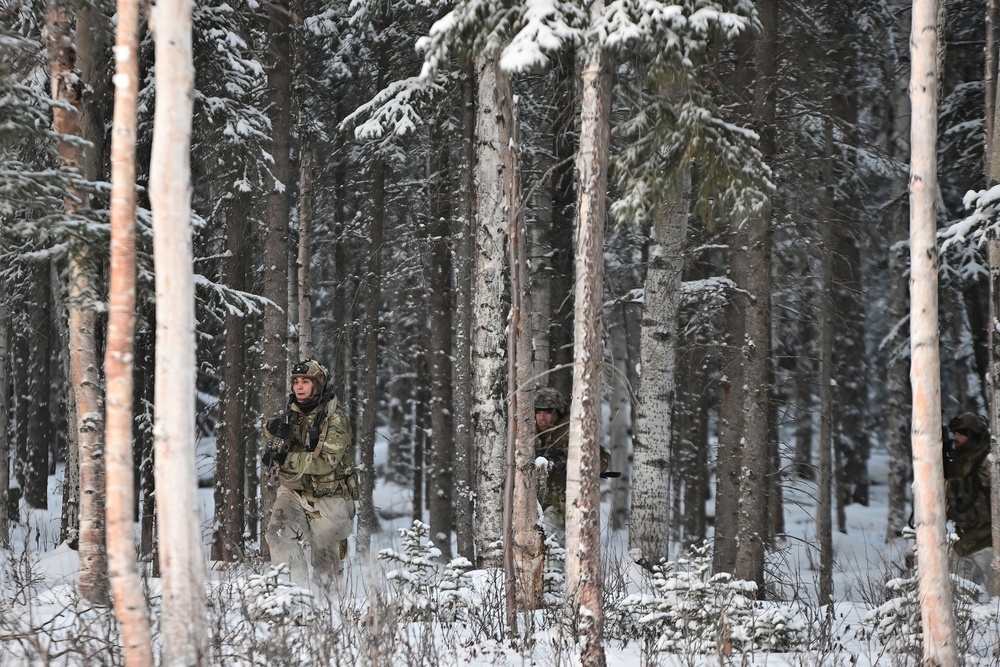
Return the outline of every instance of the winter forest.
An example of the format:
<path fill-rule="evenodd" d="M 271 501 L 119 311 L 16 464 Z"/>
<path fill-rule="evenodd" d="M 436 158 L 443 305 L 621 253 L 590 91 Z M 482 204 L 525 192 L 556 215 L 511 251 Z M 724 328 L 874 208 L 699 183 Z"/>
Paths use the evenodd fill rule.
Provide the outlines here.
<path fill-rule="evenodd" d="M 997 0 L 678 0 L 397 0 L 203 0 L 0 0 L 0 654 L 0 665 L 541 664 L 998 664 L 995 593 L 948 574 L 941 428 L 959 413 L 974 412 L 1000 431 L 1000 402 L 989 382 L 1000 370 L 997 209 Z M 359 491 L 345 574 L 334 591 L 314 592 L 290 583 L 263 539 L 278 482 L 261 460 L 263 428 L 289 401 L 291 369 L 303 359 L 318 359 L 348 420 Z M 564 395 L 570 420 L 564 543 L 541 530 L 534 393 L 547 386 Z M 618 477 L 598 476 L 602 447 Z"/>

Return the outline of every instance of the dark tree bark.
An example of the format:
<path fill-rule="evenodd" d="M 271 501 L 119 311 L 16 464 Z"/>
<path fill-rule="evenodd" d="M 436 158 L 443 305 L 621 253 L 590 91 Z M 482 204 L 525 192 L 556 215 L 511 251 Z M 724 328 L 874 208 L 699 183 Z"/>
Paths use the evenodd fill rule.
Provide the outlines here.
<path fill-rule="evenodd" d="M 48 497 L 49 448 L 54 435 L 50 402 L 50 359 L 53 351 L 51 341 L 57 340 L 51 326 L 51 287 L 49 281 L 49 265 L 47 261 L 32 267 L 32 274 L 29 291 L 31 301 L 30 318 L 31 335 L 30 340 L 30 359 L 28 367 L 27 385 L 23 385 L 30 403 L 26 425 L 27 433 L 27 444 L 22 495 L 27 506 L 37 509 L 48 509 Z"/>
<path fill-rule="evenodd" d="M 245 329 L 246 317 L 227 308 L 225 316 L 221 376 L 214 487 L 215 523 L 211 555 L 213 560 L 226 561 L 238 561 L 244 558 L 243 539 L 246 524 L 245 465 L 247 444 L 245 424 L 248 420 L 248 402 L 246 378 L 247 359 Z M 249 292 L 250 245 L 245 241 L 250 235 L 250 203 L 248 194 L 237 194 L 226 209 L 225 260 L 223 266 L 222 281 L 232 289 Z"/>
<path fill-rule="evenodd" d="M 271 153 L 274 159 L 266 205 L 267 227 L 264 241 L 263 296 L 278 306 L 267 308 L 264 315 L 261 368 L 261 408 L 266 416 L 284 406 L 288 385 L 287 361 L 289 353 L 286 340 L 288 309 L 289 256 L 288 223 L 290 211 L 289 188 L 291 181 L 290 152 L 290 116 L 284 109 L 291 99 L 291 80 L 290 9 L 288 0 L 276 0 L 267 4 L 269 44 L 267 51 L 267 82 L 268 114 L 272 129 Z M 269 474 L 261 479 L 261 526 L 267 526 L 277 484 L 275 475 Z M 261 540 L 261 552 L 264 557 L 270 557 L 266 541 Z"/>
<path fill-rule="evenodd" d="M 439 132 L 434 131 L 431 138 L 429 217 L 425 228 L 430 251 L 424 265 L 427 313 L 424 336 L 431 397 L 430 412 L 432 437 L 432 464 L 429 471 L 430 528 L 433 541 L 440 550 L 445 561 L 452 558 L 451 535 L 454 523 L 454 467 L 455 447 L 452 422 L 452 326 L 451 265 L 448 222 L 450 218 L 450 174 L 448 168 L 448 146 Z"/>
<path fill-rule="evenodd" d="M 470 61 L 463 66 L 462 79 L 462 165 L 459 178 L 460 198 L 460 210 L 453 229 L 455 292 L 454 319 L 454 428 L 455 466 L 455 522 L 458 554 L 475 563 L 475 547 L 473 523 L 473 453 L 472 448 L 471 345 L 472 277 L 473 255 L 472 222 L 474 217 L 475 129 L 475 73 Z"/>

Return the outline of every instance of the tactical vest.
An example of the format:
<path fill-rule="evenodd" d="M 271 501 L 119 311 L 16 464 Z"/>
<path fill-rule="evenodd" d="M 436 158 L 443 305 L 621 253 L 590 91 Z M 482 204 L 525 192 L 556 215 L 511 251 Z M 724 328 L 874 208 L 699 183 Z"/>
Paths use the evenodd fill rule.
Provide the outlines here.
<path fill-rule="evenodd" d="M 356 495 L 357 484 L 354 475 L 353 460 L 348 459 L 349 446 L 336 462 L 328 453 L 323 451 L 323 443 L 327 441 L 328 429 L 340 413 L 336 398 L 332 399 L 319 405 L 313 410 L 304 414 L 296 404 L 289 406 L 287 413 L 289 428 L 287 455 L 278 470 L 278 477 L 283 485 L 306 496 L 320 497 L 336 494 L 350 499 Z"/>
<path fill-rule="evenodd" d="M 981 468 L 989 453 L 989 439 L 971 451 L 956 454 L 953 460 L 946 465 L 946 497 L 948 518 L 953 521 L 957 532 L 960 538 L 966 537 L 962 545 L 962 551 L 972 552 L 990 545 L 991 541 L 991 506 L 989 485 L 982 479 L 989 473 Z"/>

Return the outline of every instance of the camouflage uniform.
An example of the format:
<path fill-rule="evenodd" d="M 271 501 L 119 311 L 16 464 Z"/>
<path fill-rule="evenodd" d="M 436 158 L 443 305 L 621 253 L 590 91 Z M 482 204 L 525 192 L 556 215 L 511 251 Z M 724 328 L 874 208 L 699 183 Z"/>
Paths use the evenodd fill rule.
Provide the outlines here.
<path fill-rule="evenodd" d="M 264 461 L 277 463 L 277 474 L 280 484 L 265 535 L 274 561 L 288 563 L 293 581 L 302 586 L 308 586 L 309 578 L 304 546 L 310 546 L 313 579 L 320 587 L 326 587 L 342 572 L 348 537 L 352 531 L 358 488 L 354 471 L 350 427 L 345 414 L 335 397 L 322 396 L 311 405 L 301 405 L 292 399 L 286 410 L 275 416 L 264 430 Z M 317 362 L 309 361 L 297 365 L 291 377 L 321 378 L 319 393 L 325 384 L 326 372 Z"/>
<path fill-rule="evenodd" d="M 561 545 L 564 542 L 566 508 L 567 468 L 569 449 L 569 427 L 570 419 L 565 401 L 561 393 L 552 388 L 542 388 L 536 391 L 535 402 L 535 410 L 550 410 L 558 412 L 559 416 L 551 427 L 537 434 L 535 452 L 537 457 L 544 457 L 548 462 L 548 475 L 541 501 L 546 535 L 555 534 Z M 600 472 L 606 472 L 610 463 L 610 454 L 602 447 L 600 451 Z"/>
<path fill-rule="evenodd" d="M 957 573 L 980 584 L 990 585 L 992 581 L 992 537 L 989 464 L 987 460 L 990 448 L 989 432 L 979 418 L 971 413 L 965 413 L 951 420 L 948 426 L 950 431 L 963 433 L 969 438 L 963 445 L 954 447 L 946 458 L 944 464 L 947 516 L 953 523 L 959 539 L 953 546 L 954 556 L 953 560 Z"/>

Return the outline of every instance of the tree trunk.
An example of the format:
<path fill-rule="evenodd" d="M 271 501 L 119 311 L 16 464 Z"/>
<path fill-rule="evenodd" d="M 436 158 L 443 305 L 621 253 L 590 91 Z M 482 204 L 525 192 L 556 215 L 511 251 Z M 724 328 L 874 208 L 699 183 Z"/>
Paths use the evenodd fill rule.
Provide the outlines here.
<path fill-rule="evenodd" d="M 614 310 L 618 315 L 616 323 L 609 326 L 609 335 L 614 371 L 611 375 L 612 392 L 610 407 L 609 442 L 610 470 L 621 472 L 622 476 L 613 482 L 612 506 L 610 516 L 612 530 L 622 530 L 629 522 L 630 477 L 629 470 L 630 450 L 632 431 L 630 389 L 629 379 L 628 320 L 631 315 L 629 304 L 623 304 Z"/>
<path fill-rule="evenodd" d="M 471 327 L 473 451 L 476 457 L 476 563 L 478 567 L 498 567 L 500 563 L 495 547 L 501 536 L 507 436 L 505 401 L 506 314 L 503 303 L 504 287 L 504 254 L 497 251 L 506 245 L 503 229 L 506 217 L 503 201 L 504 166 L 503 155 L 508 146 L 498 118 L 505 79 L 498 71 L 499 53 L 478 55 L 476 62 L 478 84 L 476 196 L 477 207 L 474 231 L 474 262 L 472 282 L 473 305 Z"/>
<path fill-rule="evenodd" d="M 912 443 L 914 466 L 914 496 L 919 572 L 918 586 L 921 609 L 925 664 L 946 667 L 958 666 L 952 593 L 948 567 L 942 458 L 940 452 L 941 422 L 940 371 L 938 327 L 938 252 L 936 238 L 938 79 L 938 8 L 936 0 L 914 0 L 910 43 L 912 68 L 911 83 L 910 242 L 911 279 L 911 382 L 913 390 Z"/>
<path fill-rule="evenodd" d="M 69 353 L 72 383 L 76 401 L 76 427 L 79 433 L 80 495 L 80 530 L 79 539 L 80 561 L 78 584 L 81 595 L 95 604 L 107 605 L 110 600 L 107 584 L 107 556 L 105 544 L 103 442 L 103 409 L 96 346 L 97 316 L 90 303 L 94 296 L 93 275 L 90 268 L 89 245 L 78 242 L 69 253 Z M 59 134 L 75 137 L 81 136 L 80 122 L 81 92 L 75 62 L 73 19 L 58 2 L 51 1 L 46 12 L 46 38 L 53 98 L 67 105 L 53 108 L 53 129 Z M 59 148 L 60 156 L 65 165 L 81 168 L 81 154 L 77 144 L 62 141 Z M 73 193 L 64 200 L 67 213 L 74 213 L 78 205 Z"/>
<path fill-rule="evenodd" d="M 908 490 L 911 477 L 909 360 L 906 334 L 908 330 L 904 329 L 888 340 L 887 391 L 888 398 L 887 451 L 889 459 L 886 542 L 900 537 L 908 519 Z M 894 163 L 905 164 L 909 151 L 910 120 L 908 40 L 910 25 L 906 19 L 909 0 L 899 0 L 893 12 L 900 17 L 894 27 L 896 48 L 890 61 L 890 78 L 893 82 L 887 124 L 888 156 Z M 905 322 L 909 312 L 908 259 L 905 242 L 908 238 L 907 174 L 905 169 L 900 169 L 892 176 L 889 218 L 891 227 L 887 277 L 891 281 L 886 315 L 889 322 L 900 323 Z"/>
<path fill-rule="evenodd" d="M 201 546 L 199 509 L 195 463 L 195 322 L 191 211 L 190 150 L 194 75 L 192 57 L 192 0 L 162 0 L 155 6 L 151 24 L 154 29 L 157 68 L 155 116 L 150 174 L 150 200 L 152 204 L 156 295 L 155 470 L 156 488 L 170 492 L 156 495 L 160 567 L 162 578 L 163 613 L 160 625 L 163 641 L 162 664 L 182 666 L 204 665 L 208 652 L 208 642 L 204 585 L 205 575 Z"/>
<path fill-rule="evenodd" d="M 717 435 L 715 521 L 714 532 L 713 573 L 734 573 L 737 549 L 737 514 L 740 496 L 739 477 L 741 458 L 743 372 L 741 353 L 741 342 L 744 337 L 744 323 L 745 297 L 735 289 L 726 304 L 725 311 L 726 341 L 721 350 L 721 372 Z M 731 229 L 728 234 L 730 275 L 734 280 L 744 272 L 745 254 L 734 250 L 746 246 L 746 235 L 738 229 Z"/>
<path fill-rule="evenodd" d="M 820 605 L 826 609 L 828 623 L 832 618 L 833 586 L 832 491 L 835 481 L 832 449 L 834 441 L 833 404 L 833 352 L 832 347 L 834 322 L 833 313 L 833 255 L 832 248 L 835 222 L 833 218 L 835 185 L 833 171 L 833 121 L 828 117 L 824 123 L 824 138 L 823 173 L 825 186 L 824 190 L 823 207 L 830 217 L 822 221 L 821 251 L 819 323 L 819 404 L 820 418 L 818 452 L 818 488 L 816 508 L 816 532 L 819 545 L 819 557 L 820 563 L 818 597 Z"/>
<path fill-rule="evenodd" d="M 32 266 L 29 290 L 30 306 L 30 326 L 32 333 L 30 338 L 27 395 L 32 398 L 27 422 L 22 425 L 27 428 L 27 444 L 22 491 L 22 498 L 27 506 L 36 509 L 48 509 L 49 450 L 53 437 L 49 396 L 51 381 L 49 370 L 52 352 L 50 341 L 55 340 L 50 322 L 51 300 L 50 270 L 48 261 L 42 261 Z"/>
<path fill-rule="evenodd" d="M 473 455 L 472 443 L 471 350 L 470 328 L 472 308 L 473 242 L 472 226 L 474 217 L 475 127 L 475 71 L 466 63 L 462 75 L 462 104 L 463 138 L 461 143 L 462 163 L 460 177 L 460 214 L 456 219 L 453 231 L 455 300 L 454 309 L 454 377 L 453 406 L 455 461 L 455 523 L 458 553 L 471 562 L 476 561 L 473 519 L 474 514 L 472 465 Z"/>
<path fill-rule="evenodd" d="M 383 229 L 386 212 L 386 166 L 381 156 L 375 156 L 373 161 L 372 198 L 372 212 L 369 231 L 368 262 L 365 274 L 365 289 L 364 312 L 360 330 L 362 345 L 360 384 L 361 412 L 358 440 L 361 476 L 360 481 L 361 493 L 358 523 L 357 547 L 360 554 L 367 554 L 370 547 L 371 537 L 380 530 L 378 517 L 375 512 L 373 496 L 375 481 L 374 452 L 377 404 L 378 336 L 381 298 Z"/>
<path fill-rule="evenodd" d="M 246 316 L 226 308 L 224 324 L 223 345 L 214 486 L 215 520 L 211 556 L 214 561 L 241 561 L 244 557 L 244 534 L 247 523 L 245 509 L 247 496 L 245 494 L 247 449 L 246 424 L 249 420 L 246 376 L 247 360 L 245 328 Z M 250 194 L 236 192 L 226 208 L 224 217 L 226 226 L 225 242 L 226 256 L 222 267 L 224 283 L 235 290 L 247 291 L 251 249 L 245 240 L 250 237 Z"/>
<path fill-rule="evenodd" d="M 640 346 L 641 356 L 638 395 L 638 422 L 633 444 L 634 488 L 628 546 L 641 554 L 639 562 L 650 568 L 669 557 L 669 540 L 672 523 L 670 512 L 673 467 L 671 459 L 672 423 L 676 390 L 678 327 L 690 191 L 690 172 L 686 167 L 678 178 L 673 199 L 656 204 L 648 249 Z"/>
<path fill-rule="evenodd" d="M 509 626 L 515 628 L 513 612 L 542 608 L 545 551 L 537 491 L 535 455 L 536 429 L 532 380 L 534 373 L 532 354 L 531 302 L 528 293 L 527 250 L 520 187 L 520 152 L 519 116 L 517 102 L 513 99 L 509 79 L 498 70 L 499 111 L 502 115 L 501 137 L 508 136 L 510 141 L 504 141 L 504 192 L 507 221 L 509 260 L 511 269 L 511 319 L 508 338 L 509 362 L 508 445 L 511 449 L 514 465 L 506 483 L 513 485 L 506 508 L 507 522 L 511 529 L 505 533 L 504 545 L 510 545 L 513 568 L 507 586 Z"/>
<path fill-rule="evenodd" d="M 435 129 L 431 137 L 429 217 L 426 230 L 429 244 L 429 251 L 424 268 L 427 293 L 424 301 L 427 305 L 426 325 L 424 329 L 425 355 L 430 383 L 430 413 L 432 437 L 432 464 L 429 471 L 430 529 L 433 541 L 446 561 L 452 558 L 451 535 L 454 523 L 453 499 L 455 450 L 451 410 L 452 406 L 452 309 L 449 294 L 451 283 L 451 264 L 448 244 L 449 194 L 448 146 L 440 132 Z"/>
<path fill-rule="evenodd" d="M 298 352 L 301 359 L 313 359 L 313 350 L 311 312 L 311 282 L 310 278 L 311 262 L 310 242 L 312 218 L 312 177 L 311 172 L 312 154 L 310 148 L 300 148 L 298 222 L 299 220 L 299 241 L 297 261 L 298 301 Z"/>
<path fill-rule="evenodd" d="M 264 314 L 261 364 L 262 368 L 260 398 L 262 414 L 269 415 L 284 405 L 288 392 L 288 354 L 286 334 L 288 314 L 288 277 L 289 254 L 288 239 L 290 168 L 290 119 L 284 108 L 291 98 L 289 0 L 277 0 L 266 5 L 268 16 L 267 82 L 268 112 L 272 130 L 271 153 L 274 159 L 266 205 L 267 227 L 264 243 L 263 296 L 278 307 L 268 307 Z M 261 536 L 269 520 L 277 486 L 276 474 L 261 475 Z M 266 559 L 270 556 L 266 540 L 260 540 L 261 555 Z"/>
<path fill-rule="evenodd" d="M 771 201 L 762 210 L 751 213 L 747 220 L 746 271 L 740 284 L 748 294 L 742 354 L 744 360 L 742 437 L 743 441 L 738 522 L 738 546 L 734 573 L 736 578 L 757 582 L 759 597 L 764 595 L 764 559 L 770 528 L 768 500 L 771 477 L 771 438 L 769 399 L 773 376 L 771 369 Z M 761 134 L 761 151 L 765 160 L 775 155 L 774 122 L 777 22 L 776 5 L 773 0 L 761 0 L 757 5 L 762 28 L 755 45 L 752 117 Z"/>
<path fill-rule="evenodd" d="M 310 129 L 310 119 L 306 107 L 308 93 L 305 69 L 307 60 L 304 25 L 305 13 L 302 0 L 295 0 L 295 10 L 294 14 L 296 33 L 294 42 L 295 66 L 295 93 L 299 147 L 298 221 L 299 231 L 297 263 L 298 299 L 298 354 L 300 359 L 313 359 L 314 353 L 312 318 L 311 259 L 311 245 L 313 206 L 313 184 L 312 171 L 313 167 L 312 136 Z"/>
<path fill-rule="evenodd" d="M 603 667 L 606 661 L 602 642 L 603 622 L 600 526 L 600 458 L 603 348 L 602 344 L 603 258 L 610 135 L 611 89 L 610 65 L 605 61 L 601 43 L 592 35 L 586 46 L 586 54 L 581 73 L 582 89 L 580 143 L 577 161 L 578 177 L 576 264 L 574 312 L 574 357 L 567 486 L 566 561 L 566 617 L 576 624 L 577 658 L 583 667 Z M 591 24 L 597 24 L 602 19 L 605 9 L 604 0 L 592 0 L 590 7 Z"/>
<path fill-rule="evenodd" d="M 135 497 L 132 433 L 133 417 L 133 371 L 136 289 L 136 236 L 135 229 L 136 195 L 135 184 L 136 108 L 139 43 L 138 38 L 139 0 L 119 0 L 116 34 L 116 85 L 111 154 L 111 243 L 108 334 L 105 358 L 106 392 L 106 467 L 108 573 L 114 599 L 115 613 L 121 625 L 123 651 L 126 667 L 154 667 L 150 615 L 144 596 L 136 556 L 134 511 Z"/>
<path fill-rule="evenodd" d="M 10 415 L 9 369 L 12 364 L 9 311 L 4 307 L 0 312 L 0 407 L 0 550 L 10 549 L 10 517 L 8 513 L 10 481 L 10 444 L 8 434 Z M 0 290 L 9 295 L 5 279 L 0 278 Z"/>
<path fill-rule="evenodd" d="M 991 508 L 993 517 L 1000 517 L 1000 385 L 997 380 L 1000 369 L 1000 338 L 997 334 L 997 327 L 1000 320 L 1000 240 L 990 238 L 987 247 L 990 270 L 988 343 L 990 363 L 989 382 L 989 415 L 991 439 L 990 469 L 991 473 Z M 999 108 L 997 102 L 998 81 L 996 27 L 1000 17 L 1000 4 L 995 0 L 988 0 L 986 22 L 986 115 L 987 125 L 985 158 L 988 189 L 1000 183 L 1000 142 L 994 134 L 1000 126 L 996 117 Z M 992 524 L 992 542 L 994 546 L 993 553 L 994 590 L 990 591 L 991 595 L 1000 595 L 1000 521 L 994 520 Z"/>
<path fill-rule="evenodd" d="M 573 361 L 573 332 L 574 320 L 573 305 L 574 247 L 576 216 L 576 176 L 574 169 L 577 134 L 576 119 L 573 113 L 562 113 L 553 133 L 555 137 L 555 164 L 552 215 L 550 230 L 551 252 L 551 275 L 548 282 L 549 301 L 549 341 L 551 369 L 559 369 L 547 379 L 546 386 L 552 386 L 567 397 L 571 395 L 571 365 Z M 553 100 L 579 99 L 576 49 L 565 49 L 559 55 L 556 65 Z"/>

